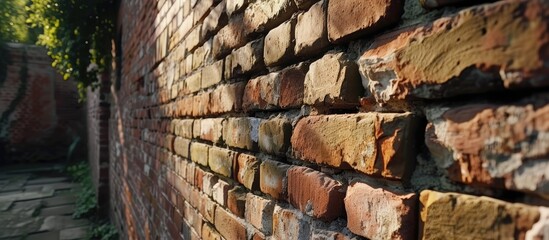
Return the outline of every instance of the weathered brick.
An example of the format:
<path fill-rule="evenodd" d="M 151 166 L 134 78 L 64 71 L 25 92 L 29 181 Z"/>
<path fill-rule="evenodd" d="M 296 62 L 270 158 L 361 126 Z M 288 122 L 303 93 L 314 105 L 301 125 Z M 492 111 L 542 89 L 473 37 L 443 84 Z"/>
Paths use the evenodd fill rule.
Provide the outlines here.
<path fill-rule="evenodd" d="M 189 158 L 189 148 L 191 144 L 191 141 L 188 139 L 180 137 L 176 137 L 174 141 L 174 149 L 175 153 L 185 158 Z"/>
<path fill-rule="evenodd" d="M 417 239 L 417 210 L 418 202 L 416 194 L 372 186 L 365 183 L 355 182 L 348 187 L 345 199 L 345 207 L 347 214 L 347 226 L 351 232 L 372 239 Z"/>
<path fill-rule="evenodd" d="M 405 142 L 410 139 L 416 139 L 417 121 L 411 113 L 365 113 L 363 114 L 355 114 L 320 116 L 312 116 L 301 119 L 295 127 L 291 140 L 291 144 L 294 156 L 307 161 L 337 167 L 345 168 L 349 166 L 368 175 L 381 176 L 388 178 L 399 179 L 406 178 L 415 165 L 415 147 L 413 142 Z"/>
<path fill-rule="evenodd" d="M 257 196 L 249 192 L 246 196 L 246 221 L 250 223 L 255 227 L 267 235 L 271 233 L 272 229 L 272 223 L 274 206 L 274 202 L 271 200 Z"/>
<path fill-rule="evenodd" d="M 193 19 L 194 25 L 195 25 L 203 21 L 206 17 L 210 10 L 214 5 L 214 3 L 219 1 L 209 0 L 199 0 L 201 1 L 197 1 L 197 3 L 193 9 Z"/>
<path fill-rule="evenodd" d="M 186 74 L 189 74 L 196 69 L 198 69 L 193 67 L 193 62 L 194 56 L 191 54 L 190 54 L 186 56 L 184 61 L 185 71 Z"/>
<path fill-rule="evenodd" d="M 337 43 L 368 34 L 374 33 L 388 26 L 398 22 L 403 12 L 404 1 L 398 0 L 377 0 L 366 2 L 359 0 L 349 0 L 345 1 L 337 0 L 328 0 L 327 18 L 328 36 L 331 41 Z"/>
<path fill-rule="evenodd" d="M 262 32 L 267 31 L 279 25 L 283 22 L 289 19 L 296 10 L 297 12 L 297 8 L 292 0 L 257 0 L 249 5 L 245 10 L 244 15 L 244 24 L 249 27 L 251 32 Z"/>
<path fill-rule="evenodd" d="M 301 167 L 293 166 L 288 171 L 288 201 L 294 206 L 307 214 L 325 221 L 331 221 L 344 214 L 343 200 L 345 196 L 345 186 L 325 174 L 306 167 Z"/>
<path fill-rule="evenodd" d="M 226 239 L 247 239 L 246 229 L 244 225 L 233 215 L 227 211 L 222 208 L 217 207 L 215 215 L 215 226 L 221 235 Z"/>
<path fill-rule="evenodd" d="M 195 120 L 189 119 L 186 119 L 182 120 L 176 120 L 175 135 L 185 138 L 189 139 L 192 138 L 192 133 L 193 121 Z"/>
<path fill-rule="evenodd" d="M 206 195 L 201 195 L 202 200 L 201 201 L 201 205 L 199 209 L 199 211 L 206 221 L 213 223 L 215 218 L 215 209 L 217 206 L 213 200 L 211 199 Z"/>
<path fill-rule="evenodd" d="M 297 18 L 297 22 L 295 28 L 295 52 L 297 56 L 310 56 L 319 54 L 329 46 L 327 35 L 326 18 L 326 2 L 329 0 L 324 0 L 315 4 L 306 12 L 299 14 Z"/>
<path fill-rule="evenodd" d="M 228 118 L 224 124 L 223 129 L 223 138 L 226 144 L 230 146 L 251 150 L 257 149 L 257 145 L 259 136 L 259 127 L 262 119 L 256 118 Z"/>
<path fill-rule="evenodd" d="M 204 224 L 202 228 L 202 235 L 201 237 L 205 240 L 222 240 L 222 238 L 220 234 L 212 227 L 209 224 L 205 223 Z"/>
<path fill-rule="evenodd" d="M 192 116 L 195 117 L 203 116 L 207 115 L 211 112 L 210 103 L 211 95 L 208 93 L 200 93 L 192 97 Z"/>
<path fill-rule="evenodd" d="M 544 80 L 549 66 L 543 64 L 549 57 L 543 47 L 549 42 L 545 35 L 549 22 L 546 16 L 535 10 L 549 8 L 546 1 L 506 1 L 482 5 L 466 9 L 428 25 L 414 29 L 392 33 L 387 36 L 379 38 L 362 56 L 359 61 L 362 76 L 376 100 L 381 103 L 412 98 L 438 98 L 490 91 L 495 89 L 510 88 L 536 87 L 548 85 L 549 81 Z M 522 26 L 523 22 L 529 22 L 528 27 Z"/>
<path fill-rule="evenodd" d="M 206 195 L 211 196 L 212 196 L 212 193 L 214 185 L 217 183 L 218 179 L 219 178 L 215 175 L 209 172 L 204 172 L 202 183 L 203 184 L 202 189 L 202 190 Z"/>
<path fill-rule="evenodd" d="M 259 190 L 259 170 L 260 162 L 254 156 L 242 153 L 238 155 L 237 162 L 237 174 L 236 178 L 238 182 L 239 182 L 247 188 L 254 191 Z"/>
<path fill-rule="evenodd" d="M 253 110 L 268 109 L 273 109 L 277 108 L 280 97 L 280 73 L 274 72 L 266 75 L 257 77 L 248 81 L 244 90 L 243 99 L 243 109 L 247 111 Z"/>
<path fill-rule="evenodd" d="M 198 24 L 198 25 L 194 27 L 192 31 L 187 35 L 184 42 L 185 44 L 186 51 L 191 52 L 202 43 L 201 38 L 202 34 L 201 32 L 202 28 L 202 24 Z M 207 1 L 209 0 L 205 0 Z"/>
<path fill-rule="evenodd" d="M 245 82 L 238 82 L 238 83 L 223 85 L 220 86 L 213 91 L 211 95 L 211 101 L 209 106 L 212 113 L 217 113 L 215 114 L 237 111 L 241 110 L 242 104 L 242 99 L 243 93 L 245 86 Z"/>
<path fill-rule="evenodd" d="M 273 218 L 273 237 L 276 239 L 286 239 L 290 240 L 309 239 L 311 230 L 311 223 L 302 218 L 302 214 L 298 211 L 290 209 L 284 209 L 277 205 L 274 209 Z"/>
<path fill-rule="evenodd" d="M 212 198 L 218 203 L 222 206 L 225 207 L 227 206 L 227 202 L 228 192 L 231 187 L 228 183 L 222 180 L 218 180 L 216 184 L 214 186 L 212 190 Z"/>
<path fill-rule="evenodd" d="M 285 22 L 273 29 L 266 35 L 264 45 L 264 61 L 267 66 L 273 66 L 283 64 L 290 60 L 294 55 L 293 46 L 294 48 L 294 31 L 296 20 L 295 18 L 291 18 L 291 19 Z"/>
<path fill-rule="evenodd" d="M 296 65 L 289 67 L 285 69 L 280 72 L 280 89 L 279 106 L 282 108 L 289 108 L 298 107 L 303 104 L 304 81 L 309 65 L 306 63 L 300 63 Z"/>
<path fill-rule="evenodd" d="M 358 103 L 358 99 L 364 92 L 356 64 L 348 60 L 346 56 L 342 53 L 332 53 L 324 55 L 321 59 L 311 64 L 305 78 L 304 87 L 304 103 L 310 105 L 322 107 L 355 107 Z"/>
<path fill-rule="evenodd" d="M 298 8 L 298 9 L 303 10 L 307 10 L 309 8 L 319 0 L 294 0 L 295 3 Z"/>
<path fill-rule="evenodd" d="M 203 45 L 199 47 L 193 52 L 192 63 L 192 69 L 196 69 L 212 61 L 212 41 L 210 40 L 211 41 L 206 41 Z"/>
<path fill-rule="evenodd" d="M 549 182 L 549 161 L 542 157 L 549 154 L 548 144 L 549 140 L 549 94 L 544 93 L 534 95 L 528 98 L 503 104 L 495 103 L 471 103 L 448 105 L 433 105 L 427 108 L 426 115 L 429 122 L 425 134 L 426 144 L 436 162 L 441 169 L 446 169 L 448 176 L 453 180 L 469 184 L 489 185 L 527 192 L 534 192 L 549 197 L 549 189 L 545 188 Z"/>
<path fill-rule="evenodd" d="M 201 73 L 202 72 L 198 71 L 189 76 L 185 79 L 185 87 L 184 92 L 187 94 L 196 92 L 200 90 L 201 86 Z"/>
<path fill-rule="evenodd" d="M 199 215 L 197 210 L 193 208 L 190 204 L 186 202 L 185 205 L 184 212 L 183 214 L 185 217 L 184 221 L 187 221 L 194 230 L 198 232 L 201 232 L 202 223 L 203 223 L 201 216 Z"/>
<path fill-rule="evenodd" d="M 276 161 L 266 160 L 261 163 L 260 168 L 260 187 L 261 191 L 269 195 L 275 199 L 280 200 L 285 200 L 287 197 L 287 171 L 291 165 L 284 164 Z"/>
<path fill-rule="evenodd" d="M 242 10 L 248 5 L 249 1 L 250 0 L 226 0 L 226 10 L 229 16 L 230 16 L 241 11 Z"/>
<path fill-rule="evenodd" d="M 268 153 L 276 155 L 284 155 L 286 152 L 289 146 L 292 129 L 290 121 L 286 119 L 282 118 L 272 118 L 274 119 L 265 120 L 261 122 L 259 129 L 259 147 L 262 152 Z"/>
<path fill-rule="evenodd" d="M 208 118 L 207 119 L 195 120 L 195 126 L 192 128 L 195 133 L 195 138 L 198 138 L 210 141 L 214 143 L 219 143 L 222 139 L 222 134 L 224 118 Z"/>
<path fill-rule="evenodd" d="M 202 73 L 201 80 L 201 86 L 202 88 L 206 88 L 214 85 L 220 83 L 223 77 L 224 60 L 219 60 L 221 61 L 214 62 L 214 63 L 203 68 L 201 72 Z"/>
<path fill-rule="evenodd" d="M 226 73 L 225 76 L 229 76 L 231 78 L 242 75 L 248 74 L 252 72 L 258 71 L 264 68 L 263 61 L 263 51 L 264 39 L 259 39 L 248 43 L 242 47 L 235 50 L 231 53 L 230 57 L 230 61 L 225 62 L 226 67 L 225 68 Z"/>
<path fill-rule="evenodd" d="M 243 19 L 243 14 L 239 14 L 230 18 L 228 25 L 219 30 L 219 32 L 214 36 L 213 41 L 213 45 L 212 49 L 213 55 L 215 59 L 219 59 L 230 53 L 232 49 L 240 47 L 246 44 L 249 31 L 244 24 Z"/>
<path fill-rule="evenodd" d="M 231 177 L 232 175 L 233 165 L 236 160 L 237 154 L 236 152 L 226 149 L 215 147 L 211 147 L 209 150 L 208 165 L 212 171 L 227 177 Z"/>
<path fill-rule="evenodd" d="M 516 204 L 504 202 L 499 200 L 486 197 L 477 197 L 463 194 L 453 193 L 443 193 L 427 190 L 421 192 L 420 199 L 422 207 L 420 214 L 423 228 L 420 229 L 423 239 L 451 238 L 472 239 L 502 239 L 507 238 L 524 239 L 526 233 L 540 217 L 539 208 L 516 203 Z"/>
<path fill-rule="evenodd" d="M 211 35 L 217 32 L 220 28 L 224 26 L 228 23 L 228 19 L 225 6 L 226 6 L 225 1 L 219 3 L 216 7 L 212 9 L 206 18 L 204 19 L 202 27 L 202 39 L 206 39 L 210 37 Z"/>
<path fill-rule="evenodd" d="M 246 192 L 244 188 L 237 186 L 232 189 L 228 191 L 227 203 L 227 207 L 232 213 L 241 218 L 244 218 L 246 201 Z"/>
<path fill-rule="evenodd" d="M 206 144 L 194 142 L 192 142 L 190 146 L 190 156 L 192 161 L 204 166 L 208 166 L 210 146 Z"/>

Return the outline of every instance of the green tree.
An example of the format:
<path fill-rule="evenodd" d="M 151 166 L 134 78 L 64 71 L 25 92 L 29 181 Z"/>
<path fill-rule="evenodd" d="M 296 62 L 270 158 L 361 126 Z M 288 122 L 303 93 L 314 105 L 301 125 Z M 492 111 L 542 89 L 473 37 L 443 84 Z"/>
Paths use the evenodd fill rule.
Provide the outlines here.
<path fill-rule="evenodd" d="M 0 5 L 0 41 L 5 42 L 28 43 L 32 43 L 36 42 L 40 29 L 32 28 L 27 24 L 26 20 L 28 17 L 28 13 L 26 9 L 31 2 L 28 0 L 2 0 L 2 3 Z"/>
<path fill-rule="evenodd" d="M 114 6 L 113 0 L 32 0 L 28 8 L 29 14 L 28 22 L 32 27 L 43 28 L 43 33 L 38 38 L 38 44 L 46 47 L 50 56 L 53 60 L 53 65 L 63 76 L 65 80 L 71 78 L 77 81 L 81 99 L 84 97 L 85 89 L 89 86 L 95 86 L 98 79 L 97 75 L 106 69 L 111 57 L 111 41 L 113 32 Z"/>

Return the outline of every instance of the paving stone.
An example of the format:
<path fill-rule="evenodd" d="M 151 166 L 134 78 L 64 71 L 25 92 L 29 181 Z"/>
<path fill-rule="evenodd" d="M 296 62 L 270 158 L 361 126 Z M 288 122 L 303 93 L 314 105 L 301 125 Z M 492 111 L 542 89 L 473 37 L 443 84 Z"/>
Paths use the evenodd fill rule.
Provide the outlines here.
<path fill-rule="evenodd" d="M 10 194 L 11 195 L 0 196 L 0 202 L 7 201 L 16 201 L 31 200 L 41 198 L 49 197 L 53 196 L 54 192 L 55 191 L 51 189 L 49 190 L 38 192 L 26 192 Z"/>
<path fill-rule="evenodd" d="M 59 238 L 61 240 L 80 239 L 85 238 L 89 227 L 85 226 L 87 227 L 81 227 L 65 229 L 60 231 L 59 234 L 60 235 Z"/>
<path fill-rule="evenodd" d="M 38 232 L 41 225 L 45 219 L 41 217 L 31 217 L 19 214 L 4 213 L 0 213 L 0 240 L 5 238 L 23 236 L 30 233 Z"/>
<path fill-rule="evenodd" d="M 64 215 L 72 215 L 75 209 L 75 205 L 61 205 L 63 206 L 50 207 L 41 209 L 40 214 L 42 216 Z"/>
<path fill-rule="evenodd" d="M 60 196 L 56 196 L 49 198 L 44 199 L 42 200 L 45 207 L 50 207 L 63 205 L 75 203 L 76 199 L 74 196 L 70 195 L 64 195 Z"/>
<path fill-rule="evenodd" d="M 48 231 L 50 232 L 45 232 L 28 235 L 25 239 L 26 240 L 58 240 L 60 236 L 58 231 Z"/>
<path fill-rule="evenodd" d="M 40 227 L 40 231 L 57 230 L 59 230 L 74 227 L 78 227 L 85 226 L 89 224 L 89 221 L 86 219 L 73 219 L 72 216 L 49 216 L 44 219 L 43 223 Z"/>
<path fill-rule="evenodd" d="M 68 181 L 68 178 L 66 177 L 50 177 L 48 178 L 40 178 L 27 181 L 27 185 L 33 185 L 44 184 L 53 183 L 64 182 Z"/>
<path fill-rule="evenodd" d="M 4 202 L 0 202 L 0 212 L 3 211 L 4 211 L 8 210 L 13 203 L 13 201 L 2 201 Z"/>

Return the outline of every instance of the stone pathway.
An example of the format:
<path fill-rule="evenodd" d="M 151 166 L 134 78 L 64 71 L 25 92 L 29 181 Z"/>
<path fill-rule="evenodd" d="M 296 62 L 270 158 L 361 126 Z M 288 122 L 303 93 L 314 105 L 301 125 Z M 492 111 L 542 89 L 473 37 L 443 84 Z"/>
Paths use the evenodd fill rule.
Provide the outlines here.
<path fill-rule="evenodd" d="M 0 240 L 9 239 L 37 239 L 41 240 L 74 239 L 84 239 L 90 223 L 85 219 L 73 219 L 72 215 L 74 211 L 76 198 L 73 190 L 77 188 L 78 184 L 72 183 L 66 175 L 60 172 L 64 165 L 43 165 L 7 166 L 0 166 Z"/>

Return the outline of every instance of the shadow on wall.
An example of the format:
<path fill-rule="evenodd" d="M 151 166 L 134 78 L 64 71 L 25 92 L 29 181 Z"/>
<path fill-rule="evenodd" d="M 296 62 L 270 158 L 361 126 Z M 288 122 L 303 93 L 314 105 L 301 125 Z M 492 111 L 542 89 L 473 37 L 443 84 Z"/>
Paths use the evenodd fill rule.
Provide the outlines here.
<path fill-rule="evenodd" d="M 6 53 L 11 61 L 5 66 L 6 72 L 0 88 L 1 137 L 3 142 L 3 162 L 35 162 L 54 161 L 66 158 L 69 147 L 77 138 L 82 137 L 84 133 L 83 108 L 78 102 L 76 87 L 72 81 L 63 81 L 51 66 L 51 60 L 47 55 L 45 49 L 32 45 L 15 44 L 9 43 L 6 47 Z"/>

